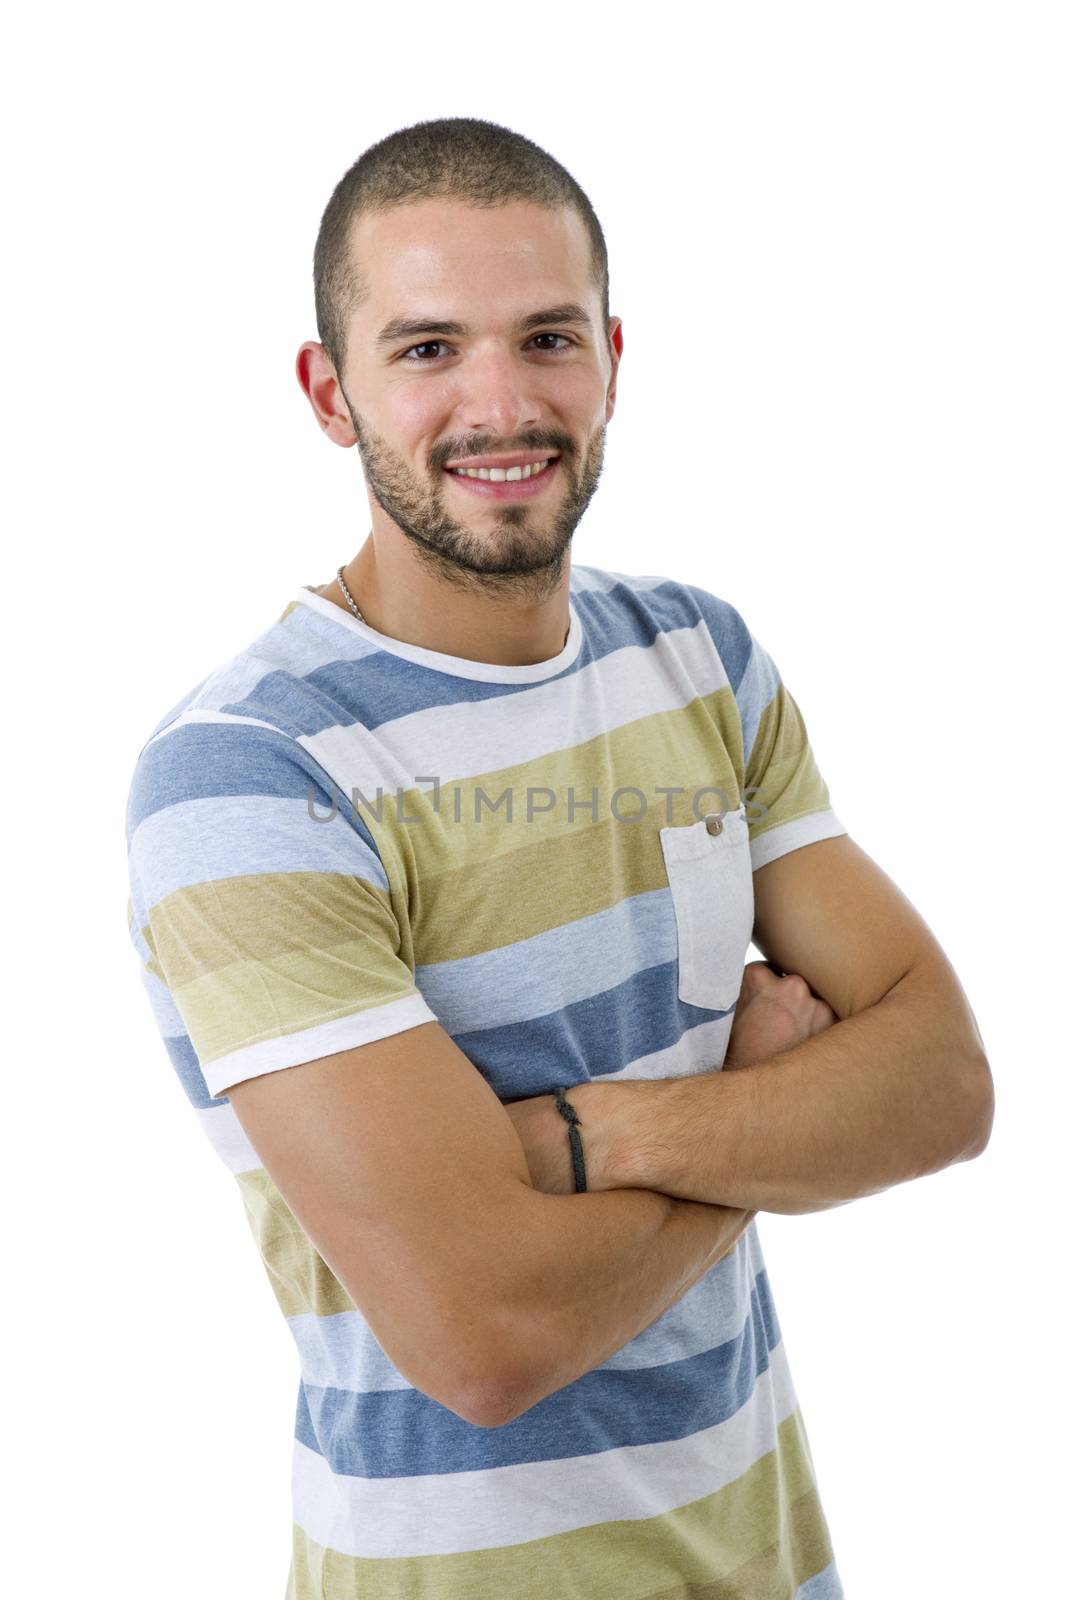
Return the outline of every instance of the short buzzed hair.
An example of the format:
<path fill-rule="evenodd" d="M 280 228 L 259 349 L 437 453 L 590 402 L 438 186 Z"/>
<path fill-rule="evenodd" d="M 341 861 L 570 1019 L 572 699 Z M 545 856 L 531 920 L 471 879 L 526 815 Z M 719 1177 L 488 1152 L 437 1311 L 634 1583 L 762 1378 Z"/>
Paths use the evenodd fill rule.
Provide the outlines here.
<path fill-rule="evenodd" d="M 350 242 L 355 218 L 426 199 L 447 198 L 487 207 L 523 200 L 551 209 L 576 208 L 590 240 L 593 277 L 600 292 L 605 341 L 610 341 L 607 249 L 602 229 L 586 193 L 559 162 L 531 140 L 496 123 L 474 118 L 444 118 L 415 124 L 392 133 L 364 151 L 337 184 L 322 216 L 314 254 L 315 305 L 319 339 L 338 376 L 343 377 L 347 327 L 353 311 L 367 298 L 367 285 L 351 255 Z"/>

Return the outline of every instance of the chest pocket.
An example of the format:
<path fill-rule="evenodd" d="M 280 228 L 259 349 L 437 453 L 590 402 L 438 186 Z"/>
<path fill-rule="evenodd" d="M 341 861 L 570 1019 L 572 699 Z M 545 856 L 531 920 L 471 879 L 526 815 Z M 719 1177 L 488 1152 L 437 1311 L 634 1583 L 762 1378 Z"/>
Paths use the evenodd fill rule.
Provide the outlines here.
<path fill-rule="evenodd" d="M 703 818 L 687 826 L 670 826 L 659 829 L 659 833 L 678 932 L 678 998 L 684 1002 L 709 1009 L 728 1010 L 738 997 L 754 918 L 754 897 L 747 823 L 743 805 L 736 810 Z"/>

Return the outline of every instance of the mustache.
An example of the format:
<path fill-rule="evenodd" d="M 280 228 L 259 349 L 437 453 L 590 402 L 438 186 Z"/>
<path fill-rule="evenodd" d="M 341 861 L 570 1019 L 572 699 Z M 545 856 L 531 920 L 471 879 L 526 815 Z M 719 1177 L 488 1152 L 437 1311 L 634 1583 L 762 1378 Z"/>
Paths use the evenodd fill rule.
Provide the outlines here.
<path fill-rule="evenodd" d="M 573 449 L 571 440 L 558 436 L 530 436 L 517 441 L 503 442 L 483 437 L 471 437 L 456 442 L 432 453 L 429 464 L 434 471 L 444 471 L 446 462 L 451 460 L 490 455 L 503 455 L 544 450 L 548 453 L 558 453 L 562 462 L 568 459 Z"/>

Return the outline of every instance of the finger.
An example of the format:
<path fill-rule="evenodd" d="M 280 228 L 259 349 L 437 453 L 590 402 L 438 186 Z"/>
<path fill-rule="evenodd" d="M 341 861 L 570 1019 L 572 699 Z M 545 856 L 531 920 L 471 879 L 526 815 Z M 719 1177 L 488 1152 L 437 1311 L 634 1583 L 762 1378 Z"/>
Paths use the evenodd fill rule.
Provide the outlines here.
<path fill-rule="evenodd" d="M 769 962 L 762 960 L 748 963 L 743 970 L 742 982 L 755 983 L 762 985 L 768 985 L 772 980 L 777 981 L 778 975 Z"/>
<path fill-rule="evenodd" d="M 813 1032 L 822 1031 L 838 1020 L 832 1009 L 826 1002 L 819 1000 L 815 1005 L 813 1012 Z"/>

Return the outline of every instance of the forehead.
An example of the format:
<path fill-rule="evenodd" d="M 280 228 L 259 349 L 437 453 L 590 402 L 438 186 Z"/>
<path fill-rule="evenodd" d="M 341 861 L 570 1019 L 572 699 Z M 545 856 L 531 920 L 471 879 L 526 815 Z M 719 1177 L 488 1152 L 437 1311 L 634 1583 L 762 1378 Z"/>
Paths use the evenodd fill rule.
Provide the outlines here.
<path fill-rule="evenodd" d="M 435 199 L 416 202 L 356 219 L 349 241 L 369 295 L 358 316 L 369 320 L 413 309 L 440 314 L 475 305 L 523 308 L 531 297 L 542 303 L 593 298 L 591 243 L 576 208 L 551 210 L 522 201 L 483 208 L 459 201 Z"/>

